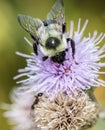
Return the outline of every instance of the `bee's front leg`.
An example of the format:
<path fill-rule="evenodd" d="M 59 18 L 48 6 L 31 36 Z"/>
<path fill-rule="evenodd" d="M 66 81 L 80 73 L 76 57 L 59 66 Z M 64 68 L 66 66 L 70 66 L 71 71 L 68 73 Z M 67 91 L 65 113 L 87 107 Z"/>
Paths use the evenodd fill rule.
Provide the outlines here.
<path fill-rule="evenodd" d="M 48 56 L 45 56 L 41 59 L 44 61 L 48 59 Z"/>

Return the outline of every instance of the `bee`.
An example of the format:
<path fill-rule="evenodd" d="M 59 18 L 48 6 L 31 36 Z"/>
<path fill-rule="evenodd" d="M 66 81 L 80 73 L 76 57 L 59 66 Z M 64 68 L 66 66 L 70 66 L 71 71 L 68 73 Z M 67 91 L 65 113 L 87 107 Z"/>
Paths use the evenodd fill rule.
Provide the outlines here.
<path fill-rule="evenodd" d="M 39 99 L 43 94 L 44 93 L 39 93 L 35 96 L 35 100 L 32 105 L 31 108 L 33 110 L 35 105 L 38 104 L 39 100 Z"/>
<path fill-rule="evenodd" d="M 43 61 L 48 60 L 46 59 L 50 57 L 50 58 L 53 62 L 57 62 L 57 63 L 61 64 L 65 61 L 66 51 L 68 50 L 67 47 L 68 41 L 70 41 L 73 55 L 74 57 L 75 51 L 75 45 L 74 41 L 70 38 L 65 38 L 66 26 L 64 15 L 64 5 L 62 0 L 57 0 L 50 11 L 47 15 L 47 16 L 45 21 L 41 21 L 41 20 L 37 18 L 33 18 L 30 16 L 19 14 L 18 16 L 18 20 L 20 24 L 30 35 L 34 41 L 33 45 L 33 49 L 36 55 L 38 55 L 38 48 L 42 52 L 44 56 L 42 58 Z"/>

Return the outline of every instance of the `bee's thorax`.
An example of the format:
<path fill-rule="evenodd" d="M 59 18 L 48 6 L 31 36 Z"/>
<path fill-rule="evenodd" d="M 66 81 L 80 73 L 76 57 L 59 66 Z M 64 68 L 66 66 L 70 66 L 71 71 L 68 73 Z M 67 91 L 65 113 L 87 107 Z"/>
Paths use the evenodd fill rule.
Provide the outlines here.
<path fill-rule="evenodd" d="M 54 37 L 49 37 L 46 42 L 45 47 L 48 49 L 52 49 L 56 50 L 56 49 L 60 44 L 60 40 L 58 38 Z"/>

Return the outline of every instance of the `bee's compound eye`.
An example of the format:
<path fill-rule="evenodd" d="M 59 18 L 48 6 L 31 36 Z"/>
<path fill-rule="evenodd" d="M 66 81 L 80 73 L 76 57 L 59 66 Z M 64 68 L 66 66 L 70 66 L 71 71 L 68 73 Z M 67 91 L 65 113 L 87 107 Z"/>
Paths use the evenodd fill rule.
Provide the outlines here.
<path fill-rule="evenodd" d="M 54 37 L 49 37 L 46 41 L 45 47 L 48 49 L 56 49 L 56 47 L 58 47 L 60 43 L 60 40 L 58 38 Z"/>
<path fill-rule="evenodd" d="M 38 95 L 40 98 L 43 94 L 44 93 L 38 93 Z"/>

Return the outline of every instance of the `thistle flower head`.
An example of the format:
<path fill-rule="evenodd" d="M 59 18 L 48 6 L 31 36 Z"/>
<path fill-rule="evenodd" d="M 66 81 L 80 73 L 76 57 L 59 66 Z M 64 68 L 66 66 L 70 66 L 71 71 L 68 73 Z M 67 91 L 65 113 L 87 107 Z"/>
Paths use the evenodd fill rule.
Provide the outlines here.
<path fill-rule="evenodd" d="M 42 130 L 78 130 L 82 128 L 88 128 L 93 126 L 96 122 L 98 117 L 99 107 L 96 103 L 91 100 L 87 94 L 79 92 L 78 96 L 76 96 L 72 93 L 71 95 L 67 95 L 61 92 L 58 92 L 54 99 L 50 99 L 50 96 L 52 95 L 46 95 L 48 94 L 43 95 L 38 103 L 39 104 L 35 104 L 34 109 L 35 119 L 35 123 L 36 123 L 38 128 Z"/>
<path fill-rule="evenodd" d="M 78 22 L 77 31 L 74 31 L 74 23 L 72 20 L 70 23 L 70 32 L 66 32 L 66 28 L 64 18 L 64 8 L 62 0 L 57 0 L 53 7 L 47 15 L 46 20 L 43 22 L 39 19 L 24 15 L 19 15 L 18 18 L 20 25 L 28 32 L 29 32 L 35 43 L 33 46 L 29 40 L 25 38 L 25 39 L 30 46 L 34 48 L 34 52 L 29 55 L 17 52 L 17 54 L 26 58 L 27 66 L 24 68 L 19 70 L 19 75 L 14 78 L 16 79 L 24 76 L 28 78 L 18 81 L 18 83 L 22 83 L 22 86 L 14 91 L 11 99 L 13 103 L 7 106 L 7 112 L 5 112 L 5 116 L 9 118 L 10 123 L 15 125 L 15 130 L 74 130 L 78 130 L 91 127 L 96 123 L 97 118 L 99 111 L 99 107 L 96 102 L 91 99 L 83 90 L 87 90 L 92 87 L 96 87 L 101 85 L 105 87 L 105 81 L 99 79 L 99 74 L 105 74 L 105 72 L 101 72 L 99 71 L 101 67 L 105 67 L 105 63 L 100 62 L 101 58 L 105 58 L 104 50 L 105 52 L 105 45 L 102 47 L 98 46 L 104 38 L 105 34 L 102 33 L 98 35 L 96 30 L 91 37 L 89 32 L 88 36 L 84 36 L 84 32 L 88 22 L 87 19 L 81 29 L 81 18 Z M 42 95 L 39 99 L 40 91 Z M 48 57 L 44 62 L 46 55 Z"/>
<path fill-rule="evenodd" d="M 105 72 L 99 72 L 99 71 L 101 67 L 105 67 L 105 63 L 100 62 L 101 58 L 105 58 L 104 50 L 105 52 L 105 46 L 101 47 L 99 47 L 99 43 L 104 39 L 105 36 L 102 32 L 99 36 L 96 31 L 95 31 L 91 37 L 90 33 L 86 38 L 84 35 L 84 31 L 87 25 L 88 21 L 87 19 L 83 26 L 81 30 L 80 28 L 81 20 L 79 18 L 77 31 L 74 31 L 74 23 L 72 20 L 70 23 L 70 32 L 66 34 L 65 35 L 65 40 L 68 36 L 70 38 L 74 41 L 75 45 L 75 54 L 73 58 L 73 56 L 72 49 L 69 41 L 68 44 L 68 51 L 66 51 L 66 56 L 65 61 L 61 64 L 56 63 L 52 61 L 51 62 L 51 58 L 49 58 L 45 61 L 42 60 L 43 55 L 39 49 L 38 52 L 38 56 L 37 56 L 33 53 L 30 55 L 26 55 L 21 53 L 17 53 L 20 55 L 27 58 L 27 67 L 24 68 L 19 70 L 19 75 L 15 77 L 15 79 L 23 76 L 27 76 L 28 77 L 24 80 L 19 81 L 18 83 L 23 83 L 23 86 L 27 86 L 22 88 L 29 91 L 39 91 L 43 92 L 46 91 L 52 93 L 52 92 L 56 93 L 57 90 L 60 90 L 64 92 L 69 93 L 73 92 L 75 90 L 80 90 L 78 91 L 85 90 L 92 88 L 90 87 L 105 86 L 105 82 L 103 80 L 99 79 L 99 74 L 105 74 Z M 27 39 L 26 41 L 32 45 Z M 30 85 L 34 86 L 32 87 L 27 87 Z"/>
<path fill-rule="evenodd" d="M 56 92 L 56 96 L 51 99 L 51 94 L 46 92 L 47 93 L 44 93 L 37 101 L 36 96 L 37 94 L 22 92 L 25 94 L 20 94 L 19 91 L 19 89 L 16 89 L 12 94 L 12 95 L 11 99 L 12 103 L 11 105 L 6 105 L 4 106 L 7 111 L 4 114 L 4 116 L 8 118 L 10 124 L 14 125 L 14 130 L 79 130 L 82 128 L 87 128 L 91 127 L 96 123 L 98 116 L 99 112 L 99 108 L 98 104 L 90 99 L 88 95 L 83 92 L 75 92 L 79 94 L 77 95 L 76 96 L 73 92 L 69 95 L 60 91 L 59 90 L 57 94 Z"/>

